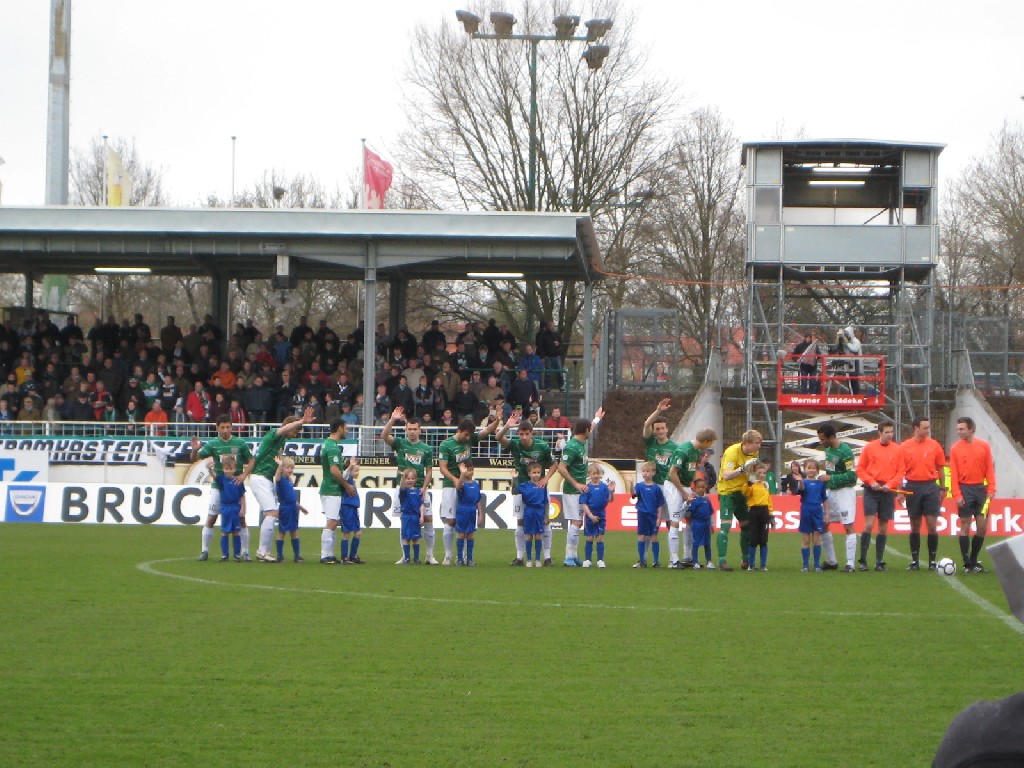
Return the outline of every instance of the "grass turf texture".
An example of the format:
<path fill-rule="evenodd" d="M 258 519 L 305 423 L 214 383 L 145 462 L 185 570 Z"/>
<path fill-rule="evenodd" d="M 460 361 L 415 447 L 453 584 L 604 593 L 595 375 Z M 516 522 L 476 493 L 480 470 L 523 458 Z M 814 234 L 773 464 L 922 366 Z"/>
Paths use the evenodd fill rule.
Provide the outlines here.
<path fill-rule="evenodd" d="M 302 531 L 306 563 L 276 565 L 216 562 L 197 562 L 199 529 L 9 524 L 1 527 L 5 554 L 0 563 L 3 651 L 0 655 L 0 765 L 152 765 L 545 766 L 549 765 L 892 766 L 928 764 L 951 716 L 975 699 L 1001 697 L 1024 687 L 1019 663 L 1024 637 L 930 572 L 906 573 L 906 561 L 893 554 L 889 573 L 799 573 L 799 536 L 773 535 L 767 573 L 632 570 L 636 539 L 624 533 L 608 536 L 608 570 L 510 568 L 511 532 L 479 533 L 476 568 L 394 567 L 400 549 L 395 531 L 369 531 L 360 550 L 367 566 L 318 565 L 319 531 Z M 1005 612 L 996 576 L 958 576 L 952 578 Z M 942 554 L 955 555 L 955 540 L 942 539 Z M 906 553 L 906 538 L 891 536 L 891 546 Z M 554 552 L 565 545 L 559 531 Z"/>

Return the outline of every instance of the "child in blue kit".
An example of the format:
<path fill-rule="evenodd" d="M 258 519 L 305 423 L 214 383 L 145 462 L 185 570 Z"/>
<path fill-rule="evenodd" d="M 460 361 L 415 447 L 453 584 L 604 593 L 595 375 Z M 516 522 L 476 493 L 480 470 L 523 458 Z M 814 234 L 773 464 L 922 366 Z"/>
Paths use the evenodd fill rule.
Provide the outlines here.
<path fill-rule="evenodd" d="M 637 513 L 637 544 L 639 559 L 633 568 L 647 568 L 646 552 L 648 543 L 651 545 L 652 567 L 659 568 L 660 547 L 658 540 L 658 533 L 661 517 L 665 509 L 666 501 L 661 487 L 653 482 L 657 467 L 654 461 L 646 461 L 641 466 L 642 482 L 636 484 L 632 493 Z"/>
<path fill-rule="evenodd" d="M 283 457 L 279 464 L 275 479 L 279 509 L 278 522 L 278 534 L 276 545 L 278 562 L 283 562 L 284 542 L 286 534 L 290 535 L 294 562 L 299 563 L 303 562 L 300 552 L 300 542 L 298 534 L 298 525 L 299 513 L 308 514 L 307 510 L 299 504 L 299 497 L 292 480 L 295 467 L 294 459 L 290 457 Z"/>
<path fill-rule="evenodd" d="M 702 477 L 696 477 L 691 486 L 696 495 L 690 500 L 684 513 L 684 517 L 691 530 L 692 542 L 691 557 L 694 569 L 701 569 L 699 551 L 703 547 L 705 555 L 705 568 L 714 570 L 714 565 L 712 560 L 711 541 L 711 532 L 714 510 L 707 496 L 707 480 Z"/>
<path fill-rule="evenodd" d="M 830 478 L 827 474 L 819 473 L 819 463 L 813 459 L 807 459 L 804 463 L 804 478 L 798 481 L 798 492 L 801 498 L 799 530 L 803 536 L 801 553 L 803 562 L 802 572 L 809 572 L 809 548 L 813 543 L 813 559 L 815 572 L 821 572 L 821 535 L 824 529 L 823 506 L 827 496 L 827 484 Z"/>
<path fill-rule="evenodd" d="M 590 463 L 588 470 L 588 483 L 586 491 L 580 496 L 579 502 L 584 514 L 585 558 L 582 567 L 587 568 L 591 567 L 594 545 L 596 540 L 597 558 L 596 567 L 605 569 L 604 554 L 605 550 L 604 539 L 606 524 L 606 508 L 615 490 L 614 481 L 606 485 L 602 480 L 603 473 L 598 463 Z"/>
<path fill-rule="evenodd" d="M 456 514 L 457 554 L 457 566 L 475 566 L 474 555 L 474 536 L 476 529 L 484 524 L 484 502 L 479 483 L 473 480 L 474 470 L 473 464 L 467 461 L 461 464 L 461 473 L 456 482 L 457 501 Z"/>
<path fill-rule="evenodd" d="M 358 493 L 352 496 L 342 492 L 340 513 L 343 536 L 341 546 L 341 563 L 346 564 L 362 564 L 366 563 L 357 555 L 361 538 L 360 503 L 360 497 Z M 346 481 L 354 485 L 360 471 L 360 466 L 352 459 L 343 475 Z"/>
<path fill-rule="evenodd" d="M 538 462 L 532 461 L 525 467 L 530 481 L 519 484 L 517 491 L 521 496 L 523 507 L 523 531 L 526 538 L 525 551 L 525 567 L 542 567 L 543 540 L 547 515 L 548 501 L 547 482 L 557 470 L 558 462 L 553 463 L 546 478 L 542 467 Z"/>
<path fill-rule="evenodd" d="M 240 561 L 241 542 L 239 537 L 241 530 L 241 509 L 246 487 L 241 483 L 237 483 L 233 480 L 237 467 L 237 463 L 234 455 L 228 454 L 221 457 L 221 472 L 214 475 L 213 486 L 220 491 L 221 540 L 222 562 L 229 561 L 229 536 L 233 538 L 234 559 Z"/>
<path fill-rule="evenodd" d="M 422 536 L 422 526 L 424 519 L 424 498 L 422 489 L 417 486 L 417 469 L 409 468 L 402 473 L 400 489 L 398 495 L 401 514 L 401 541 L 404 557 L 398 564 L 420 564 L 420 543 Z"/>

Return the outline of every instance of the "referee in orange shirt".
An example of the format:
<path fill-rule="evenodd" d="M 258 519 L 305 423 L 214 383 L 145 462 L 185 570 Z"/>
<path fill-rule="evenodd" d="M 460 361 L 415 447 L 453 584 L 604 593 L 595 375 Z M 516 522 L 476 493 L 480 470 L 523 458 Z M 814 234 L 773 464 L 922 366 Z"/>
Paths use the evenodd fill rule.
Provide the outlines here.
<path fill-rule="evenodd" d="M 957 505 L 959 514 L 959 543 L 966 573 L 986 573 L 978 559 L 987 531 L 986 503 L 996 495 L 996 479 L 991 448 L 987 442 L 975 436 L 976 425 L 971 417 L 959 417 L 957 421 L 957 432 L 960 438 L 950 449 L 950 464 L 951 494 Z M 977 522 L 973 541 L 969 537 L 972 518 Z"/>
<path fill-rule="evenodd" d="M 878 424 L 879 438 L 868 443 L 862 449 L 857 466 L 857 476 L 864 486 L 863 506 L 864 516 L 864 527 L 861 537 L 858 570 L 868 571 L 867 554 L 876 517 L 878 521 L 878 534 L 876 540 L 876 571 L 886 571 L 887 567 L 884 558 L 888 524 L 893 519 L 895 508 L 894 497 L 904 478 L 905 464 L 901 446 L 893 442 L 896 425 L 891 421 L 883 421 Z"/>
<path fill-rule="evenodd" d="M 926 521 L 929 570 L 935 570 L 938 544 L 937 521 L 941 505 L 941 493 L 937 482 L 946 463 L 943 446 L 930 436 L 930 419 L 923 417 L 913 419 L 913 435 L 901 444 L 906 466 L 906 490 L 911 493 L 907 497 L 907 507 L 911 528 L 909 539 L 911 558 L 908 570 L 915 571 L 920 569 L 919 556 L 922 518 Z"/>

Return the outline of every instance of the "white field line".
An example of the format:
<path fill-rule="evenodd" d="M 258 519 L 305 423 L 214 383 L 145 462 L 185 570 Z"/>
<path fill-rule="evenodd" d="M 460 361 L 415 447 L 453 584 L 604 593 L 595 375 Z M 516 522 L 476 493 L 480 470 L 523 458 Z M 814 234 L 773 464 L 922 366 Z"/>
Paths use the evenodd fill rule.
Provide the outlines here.
<path fill-rule="evenodd" d="M 953 577 L 948 577 L 941 579 L 961 595 L 993 617 L 999 619 L 1017 634 L 1024 635 L 1024 624 L 1020 623 L 1014 616 L 1000 609 L 974 592 L 957 578 Z M 909 560 L 909 556 L 887 545 L 886 551 L 902 559 Z"/>
<path fill-rule="evenodd" d="M 228 582 L 161 571 L 156 567 L 164 563 L 187 562 L 192 558 L 172 558 L 139 563 L 135 566 L 141 571 L 148 574 L 192 583 L 212 586 L 291 593 L 319 594 L 334 596 L 398 601 L 464 605 L 597 610 L 613 610 L 647 612 L 716 614 L 734 613 L 738 610 L 680 606 L 653 606 L 621 605 L 579 602 L 551 602 L 533 603 L 463 598 L 384 594 L 380 593 L 310 588 L 299 588 L 259 584 Z M 805 611 L 783 610 L 776 611 L 779 615 L 836 617 L 841 618 L 935 619 L 933 614 L 902 612 L 832 611 L 815 609 Z M 973 614 L 969 616 L 945 616 L 941 618 L 972 618 Z M 997 609 L 997 618 L 1002 618 Z"/>

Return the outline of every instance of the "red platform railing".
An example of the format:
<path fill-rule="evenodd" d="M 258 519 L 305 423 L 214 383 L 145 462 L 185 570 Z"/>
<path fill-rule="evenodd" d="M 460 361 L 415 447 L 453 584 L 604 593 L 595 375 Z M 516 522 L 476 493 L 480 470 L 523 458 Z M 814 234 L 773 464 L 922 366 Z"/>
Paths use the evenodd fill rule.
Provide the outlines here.
<path fill-rule="evenodd" d="M 885 407 L 885 357 L 880 355 L 819 355 L 814 357 L 814 372 L 801 369 L 801 358 L 805 366 L 810 364 L 804 356 L 792 354 L 780 357 L 777 364 L 777 400 L 779 409 L 806 410 L 876 410 Z"/>

